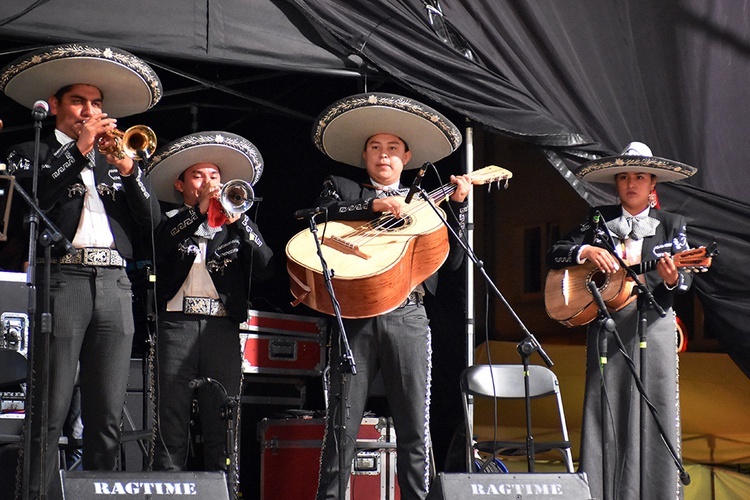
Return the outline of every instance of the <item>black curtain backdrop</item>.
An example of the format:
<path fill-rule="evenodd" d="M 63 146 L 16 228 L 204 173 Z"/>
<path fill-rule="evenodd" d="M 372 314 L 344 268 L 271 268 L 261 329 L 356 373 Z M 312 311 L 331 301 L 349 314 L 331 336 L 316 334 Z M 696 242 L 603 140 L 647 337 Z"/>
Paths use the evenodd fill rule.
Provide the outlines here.
<path fill-rule="evenodd" d="M 263 133 L 282 137 L 292 129 L 309 130 L 311 120 L 325 105 L 346 94 L 318 80 L 306 84 L 305 74 L 357 77 L 365 75 L 372 91 L 385 74 L 410 92 L 468 119 L 471 124 L 542 148 L 553 167 L 591 204 L 612 200 L 613 195 L 578 180 L 569 172 L 586 159 L 614 153 L 633 139 L 649 143 L 655 154 L 697 166 L 700 172 L 685 183 L 659 186 L 663 207 L 688 217 L 690 242 L 696 246 L 717 240 L 721 253 L 710 270 L 694 282 L 705 310 L 705 325 L 744 372 L 750 377 L 750 271 L 746 264 L 750 249 L 748 147 L 750 84 L 750 0 L 607 0 L 599 1 L 511 0 L 503 2 L 449 0 L 182 0 L 176 10 L 174 2 L 82 0 L 68 2 L 20 0 L 0 3 L 0 40 L 23 40 L 29 45 L 8 49 L 0 45 L 4 63 L 36 46 L 72 41 L 107 42 L 151 59 L 162 77 L 172 61 L 181 61 L 182 75 L 202 71 L 195 85 L 232 95 L 229 82 L 267 78 L 265 86 L 255 84 L 229 102 L 214 103 L 216 93 L 196 104 L 202 114 L 209 104 L 242 113 L 243 118 L 226 111 L 214 128 L 249 126 L 264 156 L 277 145 L 263 142 Z M 263 177 L 264 186 L 287 165 L 316 152 L 307 144 L 283 152 Z M 205 130 L 208 121 L 182 111 L 161 130 L 168 140 L 190 131 L 176 126 L 192 121 Z M 301 208 L 315 196 L 304 182 L 298 182 L 281 208 Z M 292 117 L 292 125 L 269 119 L 262 124 L 248 124 L 247 114 L 263 108 Z M 312 184 L 333 167 L 321 162 L 306 172 Z M 166 78 L 166 98 L 152 113 L 170 111 L 172 81 Z M 7 113 L 15 110 L 5 97 L 0 108 L 8 130 Z M 292 222 L 287 214 L 271 231 Z M 353 83 L 346 93 L 362 91 Z M 283 235 L 275 242 L 283 247 Z"/>

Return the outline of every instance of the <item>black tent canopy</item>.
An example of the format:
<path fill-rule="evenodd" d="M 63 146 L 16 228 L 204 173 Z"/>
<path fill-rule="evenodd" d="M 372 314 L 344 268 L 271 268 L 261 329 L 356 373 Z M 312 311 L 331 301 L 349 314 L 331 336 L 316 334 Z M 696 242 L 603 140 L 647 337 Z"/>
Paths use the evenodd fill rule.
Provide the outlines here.
<path fill-rule="evenodd" d="M 717 240 L 722 252 L 709 273 L 700 276 L 695 285 L 705 309 L 705 326 L 749 376 L 750 272 L 744 264 L 750 251 L 749 205 L 750 177 L 745 171 L 750 149 L 744 136 L 750 127 L 750 116 L 738 104 L 750 101 L 750 38 L 742 5 L 730 0 L 653 2 L 642 0 L 604 3 L 543 1 L 491 2 L 420 0 L 229 0 L 166 2 L 131 1 L 126 3 L 86 0 L 63 3 L 40 1 L 4 2 L 0 9 L 0 39 L 17 41 L 15 46 L 0 49 L 4 63 L 33 46 L 70 41 L 107 42 L 142 55 L 164 69 L 166 93 L 162 111 L 173 105 L 191 110 L 180 119 L 195 120 L 195 109 L 220 108 L 231 125 L 246 120 L 230 111 L 274 112 L 293 116 L 302 130 L 323 106 L 342 96 L 342 87 L 332 79 L 345 79 L 346 94 L 385 84 L 385 75 L 407 89 L 486 129 L 539 146 L 557 169 L 590 204 L 611 199 L 611 195 L 570 176 L 570 169 L 586 159 L 615 152 L 634 138 L 648 143 L 656 154 L 697 166 L 700 173 L 688 181 L 661 189 L 663 207 L 687 215 L 693 246 Z M 177 101 L 176 87 L 186 93 L 214 89 L 225 97 Z M 0 113 L 16 113 L 15 106 L 3 97 Z M 280 126 L 277 135 L 289 132 Z"/>

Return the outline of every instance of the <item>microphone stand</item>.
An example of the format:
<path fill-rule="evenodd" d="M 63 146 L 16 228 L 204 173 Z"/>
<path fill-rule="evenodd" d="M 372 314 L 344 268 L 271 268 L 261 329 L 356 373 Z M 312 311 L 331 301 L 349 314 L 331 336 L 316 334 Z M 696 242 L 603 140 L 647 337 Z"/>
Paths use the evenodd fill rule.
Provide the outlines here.
<path fill-rule="evenodd" d="M 29 499 L 30 477 L 33 427 L 32 420 L 32 408 L 34 388 L 34 366 L 38 364 L 42 391 L 39 396 L 38 413 L 40 436 L 40 441 L 37 458 L 40 462 L 40 494 L 39 498 L 46 498 L 47 475 L 46 464 L 49 386 L 48 382 L 49 370 L 48 364 L 52 326 L 49 285 L 51 252 L 51 246 L 62 245 L 70 252 L 72 245 L 38 206 L 37 191 L 42 120 L 46 117 L 46 113 L 35 109 L 33 113 L 35 131 L 32 176 L 32 192 L 30 196 L 18 183 L 13 187 L 29 206 L 30 210 L 26 218 L 29 227 L 28 262 L 27 269 L 29 338 L 27 347 L 28 365 L 27 371 L 24 425 L 24 434 L 21 493 L 23 500 Z M 43 290 L 43 308 L 41 313 L 39 331 L 43 341 L 40 353 L 41 360 L 35 361 L 35 344 L 37 301 L 36 276 L 37 242 L 45 247 L 45 284 Z M 39 220 L 44 222 L 46 229 L 39 235 Z"/>
<path fill-rule="evenodd" d="M 597 318 L 598 352 L 599 358 L 600 380 L 600 416 L 602 429 L 601 440 L 601 444 L 603 481 L 603 498 L 606 499 L 612 498 L 610 491 L 611 486 L 610 481 L 614 481 L 610 473 L 610 468 L 607 438 L 609 433 L 606 402 L 607 398 L 604 374 L 608 360 L 608 334 L 612 333 L 617 337 L 616 322 L 612 319 L 595 282 L 590 280 L 588 287 L 598 307 L 599 311 Z"/>
<path fill-rule="evenodd" d="M 639 279 L 636 271 L 625 263 L 614 249 L 602 227 L 598 225 L 595 229 L 596 237 L 595 241 L 603 245 L 617 260 L 619 264 L 633 280 L 638 291 L 638 331 L 640 346 L 641 373 L 645 375 L 645 356 L 646 328 L 647 324 L 646 311 L 649 306 L 653 308 L 661 318 L 666 317 L 666 312 L 654 298 L 648 287 Z M 615 340 L 623 355 L 641 397 L 641 423 L 640 434 L 641 444 L 647 439 L 645 428 L 645 406 L 650 412 L 659 434 L 679 472 L 680 479 L 683 485 L 689 485 L 690 477 L 675 449 L 673 444 L 668 440 L 663 426 L 658 417 L 658 412 L 650 400 L 646 392 L 643 379 L 636 372 L 633 361 L 629 356 L 616 328 L 613 331 Z M 643 472 L 645 451 L 644 446 L 640 445 L 641 458 L 640 463 L 641 472 L 640 476 L 642 482 L 644 476 Z M 595 288 L 598 294 L 598 289 L 595 285 L 589 288 Z"/>
<path fill-rule="evenodd" d="M 237 409 L 239 406 L 241 396 L 229 396 L 223 384 L 217 380 L 206 377 L 193 382 L 197 382 L 194 387 L 198 387 L 204 383 L 209 383 L 211 386 L 219 389 L 224 397 L 224 401 L 219 410 L 221 419 L 226 420 L 226 442 L 227 454 L 229 461 L 227 465 L 227 476 L 226 478 L 230 500 L 236 500 L 238 497 L 237 486 L 238 480 L 236 467 L 237 463 L 236 459 L 235 421 Z M 189 385 L 193 385 L 192 381 Z"/>
<path fill-rule="evenodd" d="M 323 255 L 321 241 L 317 238 L 318 230 L 317 225 L 314 219 L 316 212 L 312 210 L 308 217 L 309 227 L 315 241 L 317 254 L 320 260 L 325 284 L 331 300 L 339 330 L 339 348 L 340 354 L 338 362 L 340 379 L 340 385 L 338 423 L 338 439 L 337 443 L 338 447 L 338 498 L 344 500 L 349 479 L 351 464 L 346 464 L 345 456 L 346 448 L 346 433 L 347 423 L 346 414 L 348 402 L 349 386 L 348 382 L 351 375 L 356 375 L 356 365 L 344 326 L 340 306 L 335 294 L 332 282 L 332 274 Z"/>
<path fill-rule="evenodd" d="M 450 225 L 439 209 L 426 191 L 420 185 L 420 193 L 425 200 L 467 254 L 486 282 L 503 304 L 524 333 L 525 337 L 517 346 L 517 351 L 521 357 L 524 370 L 524 380 L 526 424 L 526 441 L 528 472 L 534 472 L 535 468 L 534 463 L 534 443 L 531 428 L 531 408 L 529 366 L 529 357 L 537 351 L 547 367 L 551 368 L 554 364 L 534 335 L 529 331 L 491 279 L 487 274 L 483 263 L 469 246 L 464 242 Z"/>

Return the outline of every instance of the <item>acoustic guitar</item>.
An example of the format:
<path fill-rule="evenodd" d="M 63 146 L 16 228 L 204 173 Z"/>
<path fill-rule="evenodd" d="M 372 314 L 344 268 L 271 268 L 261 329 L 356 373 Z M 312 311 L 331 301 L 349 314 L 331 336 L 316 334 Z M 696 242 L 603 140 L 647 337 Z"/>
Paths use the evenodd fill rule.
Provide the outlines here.
<path fill-rule="evenodd" d="M 373 317 L 393 310 L 403 303 L 414 288 L 439 269 L 446 259 L 449 251 L 448 231 L 430 203 L 437 204 L 447 199 L 456 189 L 456 184 L 447 184 L 428 194 L 430 201 L 416 197 L 404 208 L 401 219 L 386 213 L 371 221 L 331 221 L 320 225 L 315 236 L 321 244 L 321 252 L 332 275 L 332 284 L 344 318 Z M 326 288 L 322 267 L 315 240 L 309 230 L 303 230 L 291 238 L 286 247 L 287 263 L 291 293 L 296 299 L 293 304 L 303 303 L 314 310 L 330 315 L 334 314 L 331 298 Z M 506 181 L 512 177 L 512 172 L 492 164 L 470 174 L 472 185 Z M 442 209 L 437 210 L 444 216 Z"/>
<path fill-rule="evenodd" d="M 595 265 L 589 262 L 583 264 L 549 271 L 546 279 L 544 295 L 546 311 L 549 317 L 569 327 L 585 325 L 597 317 L 598 309 L 597 305 L 587 284 L 592 281 L 596 284 L 607 307 L 613 311 L 618 311 L 631 302 L 635 297 L 633 293 L 634 282 L 626 269 L 622 268 L 611 274 L 604 273 Z M 672 256 L 676 266 L 690 271 L 706 271 L 710 267 L 713 258 L 717 253 L 715 242 L 707 247 L 701 247 L 684 251 Z M 657 260 L 650 260 L 628 267 L 639 275 L 656 270 Z"/>

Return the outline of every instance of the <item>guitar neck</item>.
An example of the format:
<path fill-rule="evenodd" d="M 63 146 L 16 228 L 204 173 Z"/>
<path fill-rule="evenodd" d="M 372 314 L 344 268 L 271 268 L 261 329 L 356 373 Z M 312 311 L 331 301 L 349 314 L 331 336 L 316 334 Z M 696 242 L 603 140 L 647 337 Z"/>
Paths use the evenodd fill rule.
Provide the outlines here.
<path fill-rule="evenodd" d="M 452 183 L 448 183 L 433 191 L 428 193 L 430 200 L 434 203 L 438 204 L 444 200 L 446 200 L 457 190 L 457 185 Z"/>
<path fill-rule="evenodd" d="M 658 260 L 649 260 L 641 263 L 628 266 L 628 269 L 635 272 L 635 274 L 641 275 L 655 270 L 658 262 Z"/>

